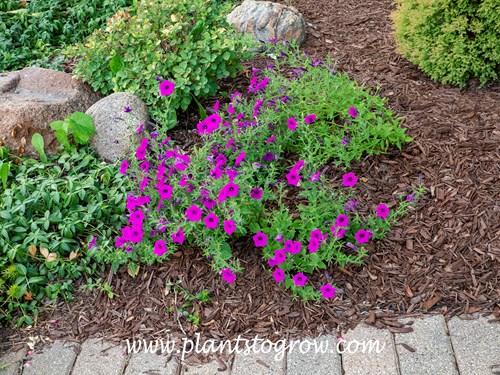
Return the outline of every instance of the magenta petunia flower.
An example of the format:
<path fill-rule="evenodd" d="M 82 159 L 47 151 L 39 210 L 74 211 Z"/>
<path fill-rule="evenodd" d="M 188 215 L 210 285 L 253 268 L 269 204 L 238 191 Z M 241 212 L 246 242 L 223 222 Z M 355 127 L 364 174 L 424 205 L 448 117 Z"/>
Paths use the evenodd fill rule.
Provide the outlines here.
<path fill-rule="evenodd" d="M 236 114 L 235 113 L 235 109 L 233 104 L 232 102 L 230 103 L 229 104 L 227 108 L 228 113 L 232 115 Z"/>
<path fill-rule="evenodd" d="M 314 238 L 315 239 L 319 242 L 321 242 L 323 239 L 323 234 L 320 229 L 317 228 L 310 232 L 310 238 Z"/>
<path fill-rule="evenodd" d="M 284 250 L 283 249 L 275 250 L 274 257 L 276 265 L 278 265 L 284 263 L 286 260 L 286 254 Z"/>
<path fill-rule="evenodd" d="M 167 80 L 163 80 L 159 85 L 159 89 L 161 97 L 162 96 L 170 96 L 173 92 L 175 88 L 175 86 L 174 82 Z"/>
<path fill-rule="evenodd" d="M 139 167 L 143 173 L 147 173 L 149 171 L 150 165 L 148 161 L 146 160 L 142 162 Z"/>
<path fill-rule="evenodd" d="M 312 174 L 310 180 L 308 181 L 313 182 L 319 182 L 320 180 L 321 171 L 317 171 L 316 173 Z"/>
<path fill-rule="evenodd" d="M 218 179 L 222 177 L 223 173 L 222 169 L 218 166 L 217 166 L 211 170 L 210 171 L 210 177 L 215 178 L 213 179 Z"/>
<path fill-rule="evenodd" d="M 296 255 L 294 254 L 298 254 L 301 251 L 302 245 L 300 241 L 295 241 L 294 244 L 293 248 L 291 252 L 291 254 Z"/>
<path fill-rule="evenodd" d="M 334 226 L 331 227 L 331 231 L 333 236 L 340 239 L 344 237 L 346 230 L 345 228 L 339 227 L 338 227 L 334 225 Z"/>
<path fill-rule="evenodd" d="M 290 253 L 293 251 L 294 245 L 294 241 L 292 240 L 286 240 L 284 243 L 284 251 Z"/>
<path fill-rule="evenodd" d="M 296 172 L 290 171 L 286 176 L 286 178 L 289 184 L 296 186 L 297 186 L 300 181 L 300 174 L 299 176 Z"/>
<path fill-rule="evenodd" d="M 166 199 L 168 200 L 172 198 L 173 191 L 173 187 L 169 185 L 161 183 L 157 190 L 162 200 Z"/>
<path fill-rule="evenodd" d="M 351 117 L 356 118 L 358 116 L 358 112 L 356 110 L 354 106 L 351 106 L 349 109 L 349 114 Z"/>
<path fill-rule="evenodd" d="M 215 229 L 217 226 L 219 221 L 219 217 L 212 212 L 213 213 L 209 213 L 204 219 L 205 226 L 209 229 Z"/>
<path fill-rule="evenodd" d="M 222 154 L 220 154 L 216 157 L 215 162 L 217 166 L 222 166 L 226 164 L 227 160 L 226 156 Z"/>
<path fill-rule="evenodd" d="M 138 161 L 139 160 L 144 160 L 146 156 L 147 152 L 147 148 L 149 140 L 148 138 L 144 138 L 141 142 L 140 146 L 137 149 L 135 154 Z"/>
<path fill-rule="evenodd" d="M 96 239 L 95 235 L 91 240 L 88 245 L 88 248 L 89 250 L 96 246 L 97 237 Z"/>
<path fill-rule="evenodd" d="M 214 200 L 207 197 L 202 197 L 201 202 L 208 210 L 212 210 L 216 205 L 217 204 Z"/>
<path fill-rule="evenodd" d="M 141 227 L 137 226 L 133 226 L 128 232 L 127 238 L 126 239 L 131 242 L 139 243 L 141 242 L 143 238 L 143 234 L 144 234 Z"/>
<path fill-rule="evenodd" d="M 186 210 L 185 214 L 188 220 L 191 221 L 199 221 L 201 218 L 202 214 L 202 210 L 196 205 L 192 205 Z"/>
<path fill-rule="evenodd" d="M 320 243 L 316 238 L 310 238 L 310 240 L 308 246 L 308 250 L 311 252 L 315 252 L 319 249 Z"/>
<path fill-rule="evenodd" d="M 337 216 L 336 221 L 335 219 L 336 226 L 341 227 L 348 227 L 349 225 L 349 223 L 348 216 L 344 214 L 340 214 L 342 215 Z"/>
<path fill-rule="evenodd" d="M 287 120 L 287 126 L 289 130 L 296 130 L 297 126 L 297 120 L 296 122 L 295 118 L 292 117 Z"/>
<path fill-rule="evenodd" d="M 197 129 L 199 134 L 202 135 L 211 134 L 214 130 L 215 132 L 215 128 L 211 128 L 206 119 L 197 124 Z"/>
<path fill-rule="evenodd" d="M 263 161 L 270 162 L 274 160 L 275 158 L 275 154 L 274 154 L 270 152 L 266 152 L 263 156 L 263 158 L 262 156 Z"/>
<path fill-rule="evenodd" d="M 252 189 L 250 193 L 251 198 L 255 199 L 256 200 L 260 200 L 262 198 L 263 192 L 260 188 L 256 187 Z"/>
<path fill-rule="evenodd" d="M 159 257 L 166 253 L 166 245 L 164 240 L 157 240 L 155 243 L 153 253 Z"/>
<path fill-rule="evenodd" d="M 127 170 L 129 167 L 129 162 L 128 160 L 124 160 L 121 164 L 120 167 L 120 173 L 124 175 L 126 175 Z"/>
<path fill-rule="evenodd" d="M 383 219 L 386 219 L 389 214 L 390 211 L 388 207 L 384 204 L 380 204 L 380 205 L 376 207 L 376 210 L 377 216 Z"/>
<path fill-rule="evenodd" d="M 343 175 L 343 185 L 347 187 L 354 187 L 356 184 L 358 180 L 357 176 L 352 172 L 350 172 L 348 173 Z"/>
<path fill-rule="evenodd" d="M 305 162 L 304 160 L 300 160 L 295 163 L 295 164 L 291 169 L 291 171 L 297 173 L 302 169 L 305 164 Z"/>
<path fill-rule="evenodd" d="M 274 141 L 276 137 L 277 136 L 273 135 L 271 137 L 267 139 L 265 143 L 268 144 L 272 142 L 274 142 Z"/>
<path fill-rule="evenodd" d="M 144 123 L 142 123 L 136 128 L 135 133 L 138 134 L 139 134 L 144 131 Z"/>
<path fill-rule="evenodd" d="M 269 78 L 267 77 L 265 77 L 262 81 L 257 84 L 255 88 L 256 91 L 264 90 L 267 86 L 269 81 Z"/>
<path fill-rule="evenodd" d="M 273 258 L 269 258 L 268 260 L 268 264 L 270 267 L 274 267 L 278 264 L 277 263 L 274 257 Z"/>
<path fill-rule="evenodd" d="M 222 118 L 216 113 L 214 113 L 206 118 L 205 121 L 207 121 L 208 124 L 210 128 L 215 130 L 218 129 L 218 128 L 222 121 Z"/>
<path fill-rule="evenodd" d="M 266 247 L 268 238 L 263 232 L 259 232 L 253 236 L 254 243 L 256 247 Z"/>
<path fill-rule="evenodd" d="M 179 228 L 177 231 L 171 234 L 172 240 L 174 243 L 178 243 L 181 244 L 184 242 L 185 238 L 185 233 L 184 233 L 182 228 Z"/>
<path fill-rule="evenodd" d="M 230 284 L 234 282 L 236 278 L 236 276 L 230 268 L 226 268 L 221 271 L 222 276 L 223 280 L 229 283 Z"/>
<path fill-rule="evenodd" d="M 332 287 L 332 285 L 328 283 L 318 289 L 321 291 L 323 298 L 331 299 L 335 297 L 335 295 L 336 289 Z"/>
<path fill-rule="evenodd" d="M 275 241 L 279 242 L 283 242 L 284 239 L 282 234 L 281 233 L 277 235 L 275 239 Z"/>
<path fill-rule="evenodd" d="M 310 125 L 310 124 L 314 123 L 317 117 L 315 114 L 309 114 L 304 117 L 304 122 Z"/>
<path fill-rule="evenodd" d="M 415 195 L 417 194 L 413 193 L 409 195 L 408 195 L 406 199 L 408 203 L 409 202 L 414 202 L 415 199 Z"/>
<path fill-rule="evenodd" d="M 142 226 L 145 216 L 143 211 L 139 209 L 140 210 L 133 211 L 129 216 L 128 224 L 132 224 L 132 226 Z"/>
<path fill-rule="evenodd" d="M 367 231 L 362 229 L 359 229 L 355 236 L 354 236 L 356 240 L 359 244 L 367 243 L 369 241 L 370 237 L 370 232 Z"/>
<path fill-rule="evenodd" d="M 243 161 L 246 156 L 246 154 L 243 150 L 237 157 L 234 163 L 234 166 L 237 167 L 239 166 L 242 161 Z"/>
<path fill-rule="evenodd" d="M 115 240 L 115 247 L 118 248 L 123 246 L 127 241 L 125 239 L 121 237 L 117 237 Z"/>
<path fill-rule="evenodd" d="M 224 223 L 224 230 L 228 235 L 232 235 L 236 229 L 236 228 L 235 224 L 233 220 L 225 220 Z"/>
<path fill-rule="evenodd" d="M 307 276 L 306 276 L 302 273 L 297 273 L 293 278 L 293 279 L 295 286 L 305 286 L 307 280 Z"/>
<path fill-rule="evenodd" d="M 144 191 L 148 184 L 148 180 L 149 181 L 147 176 L 145 176 L 142 180 L 140 184 L 140 192 L 142 193 Z"/>
<path fill-rule="evenodd" d="M 277 283 L 278 283 L 282 282 L 285 278 L 285 273 L 282 269 L 278 268 L 276 268 L 273 273 L 273 277 Z"/>
<path fill-rule="evenodd" d="M 236 184 L 232 182 L 227 183 L 223 188 L 227 197 L 237 197 L 239 192 L 239 185 Z"/>

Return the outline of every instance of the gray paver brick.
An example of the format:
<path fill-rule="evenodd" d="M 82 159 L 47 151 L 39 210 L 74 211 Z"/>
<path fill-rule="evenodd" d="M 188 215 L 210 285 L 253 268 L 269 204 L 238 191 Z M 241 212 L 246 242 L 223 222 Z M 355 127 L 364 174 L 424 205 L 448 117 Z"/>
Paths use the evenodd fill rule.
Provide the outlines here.
<path fill-rule="evenodd" d="M 16 375 L 20 373 L 20 369 L 22 362 L 25 357 L 26 353 L 26 349 L 22 349 L 16 352 L 10 352 L 0 357 L 0 375 Z M 2 366 L 7 366 L 2 370 Z"/>
<path fill-rule="evenodd" d="M 75 343 L 67 343 L 58 342 L 46 347 L 40 352 L 35 352 L 31 360 L 31 365 L 23 367 L 23 375 L 53 375 L 56 373 L 59 375 L 70 375 L 74 363 L 77 356 L 75 350 L 79 345 Z"/>
<path fill-rule="evenodd" d="M 325 375 L 342 375 L 341 359 L 336 346 L 338 342 L 337 337 L 329 335 L 313 339 L 307 339 L 311 345 L 303 344 L 302 350 L 299 344 L 293 347 L 287 356 L 287 375 L 302 375 L 306 374 Z"/>
<path fill-rule="evenodd" d="M 82 345 L 82 349 L 76 360 L 72 375 L 121 375 L 123 371 L 126 361 L 125 350 L 119 346 L 96 339 L 88 339 Z"/>
<path fill-rule="evenodd" d="M 446 332 L 447 328 L 443 315 L 434 315 L 423 318 L 409 318 L 401 320 L 401 322 L 413 321 L 413 332 L 395 334 L 396 350 L 398 354 L 401 375 L 459 375 L 455 367 L 455 361 L 450 338 Z M 412 352 L 404 347 L 403 343 L 409 346 L 416 351 Z"/>
<path fill-rule="evenodd" d="M 219 366 L 218 362 L 213 361 L 200 366 L 188 365 L 184 365 L 182 371 L 182 375 L 229 375 L 229 370 L 223 371 L 218 371 Z M 233 374 L 236 374 L 233 370 Z"/>
<path fill-rule="evenodd" d="M 177 370 L 177 361 L 172 357 L 167 363 L 168 357 L 164 355 L 159 355 L 151 353 L 139 352 L 141 353 L 132 353 L 125 371 L 125 375 L 175 375 Z"/>
<path fill-rule="evenodd" d="M 450 335 L 458 365 L 461 374 L 482 375 L 494 375 L 493 366 L 500 366 L 500 323 L 488 323 L 488 318 L 482 317 L 472 320 L 464 320 L 454 316 L 448 323 Z"/>
<path fill-rule="evenodd" d="M 232 369 L 232 374 L 237 375 L 283 375 L 285 370 L 284 368 L 285 358 L 278 360 L 275 359 L 276 352 L 272 351 L 268 353 L 259 352 L 255 353 L 251 352 L 250 354 L 237 353 L 234 362 Z"/>
<path fill-rule="evenodd" d="M 376 374 L 391 375 L 397 375 L 399 374 L 396 354 L 392 334 L 388 331 L 364 325 L 358 325 L 355 329 L 347 332 L 344 336 L 345 343 L 344 348 L 344 353 L 341 354 L 343 366 L 346 375 L 372 375 Z M 374 349 L 369 351 L 369 340 L 374 344 L 376 339 L 380 342 L 379 353 Z M 363 353 L 363 343 L 365 344 Z"/>

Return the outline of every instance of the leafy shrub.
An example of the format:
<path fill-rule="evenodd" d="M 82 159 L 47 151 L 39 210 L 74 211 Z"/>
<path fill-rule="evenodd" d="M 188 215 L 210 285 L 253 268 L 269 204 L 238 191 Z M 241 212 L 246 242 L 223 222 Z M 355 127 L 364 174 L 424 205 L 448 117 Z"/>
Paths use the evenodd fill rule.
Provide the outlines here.
<path fill-rule="evenodd" d="M 398 49 L 403 56 L 418 66 L 433 79 L 442 82 L 464 87 L 471 77 L 478 77 L 482 85 L 491 80 L 498 80 L 500 76 L 500 3 L 496 0 L 485 0 L 481 1 L 469 0 L 424 0 L 398 0 L 398 8 L 392 15 Z"/>
<path fill-rule="evenodd" d="M 93 233 L 112 239 L 117 225 L 121 224 L 125 207 L 122 203 L 129 188 L 127 180 L 118 173 L 117 165 L 108 165 L 98 160 L 86 147 L 50 159 L 45 163 L 25 158 L 20 165 L 13 163 L 7 189 L 0 192 L 0 271 L 0 319 L 10 319 L 13 312 L 19 307 L 23 313 L 17 324 L 33 322 L 28 313 L 37 314 L 36 303 L 44 297 L 54 299 L 59 296 L 71 297 L 71 283 L 85 272 L 92 273 L 106 260 L 116 265 L 122 263 L 125 255 L 116 252 L 102 251 L 110 247 L 110 241 L 101 241 L 99 248 L 84 249 Z"/>
<path fill-rule="evenodd" d="M 225 19 L 228 6 L 216 1 L 196 0 L 136 0 L 129 12 L 125 12 L 113 18 L 107 28 L 96 32 L 82 44 L 70 49 L 69 54 L 80 60 L 73 74 L 90 83 L 95 90 L 107 94 L 113 91 L 126 91 L 133 92 L 146 102 L 153 118 L 168 128 L 175 126 L 175 111 L 179 108 L 186 109 L 193 99 L 216 94 L 217 80 L 229 76 L 234 77 L 240 65 L 240 60 L 249 56 L 245 49 L 247 39 L 231 30 Z M 157 76 L 175 81 L 176 90 L 169 108 L 166 108 L 158 93 L 157 83 L 149 78 Z"/>
<path fill-rule="evenodd" d="M 270 88 L 274 83 L 254 70 L 254 77 L 250 91 L 255 92 L 254 99 L 243 100 L 241 93 L 234 93 L 225 112 L 216 104 L 211 115 L 197 125 L 203 143 L 189 154 L 175 147 L 169 138 L 161 139 L 155 134 L 145 135 L 133 159 L 122 162 L 121 172 L 127 174 L 132 182 L 138 185 L 133 195 L 127 196 L 128 222 L 114 244 L 129 253 L 132 261 L 151 263 L 164 260 L 184 243 L 197 246 L 211 259 L 213 268 L 221 273 L 226 281 L 233 282 L 241 267 L 230 251 L 235 237 L 252 236 L 255 246 L 262 249 L 264 259 L 273 269 L 275 279 L 304 299 L 331 298 L 334 291 L 329 279 L 320 281 L 324 284 L 319 290 L 306 281 L 307 275 L 324 269 L 333 262 L 341 266 L 361 263 L 366 253 L 365 245 L 371 238 L 380 239 L 413 201 L 414 195 L 395 204 L 393 209 L 382 203 L 378 205 L 377 210 L 367 215 L 356 209 L 354 200 L 357 177 L 352 173 L 342 175 L 343 186 L 339 187 L 340 174 L 336 172 L 334 182 L 321 172 L 317 146 L 304 141 L 302 149 L 292 153 L 286 152 L 295 133 L 305 133 L 315 141 L 324 127 L 313 124 L 328 120 L 319 116 L 328 116 L 327 112 L 307 113 L 307 103 L 314 109 L 326 107 L 326 103 L 320 106 L 306 97 L 291 97 L 287 106 L 276 107 L 276 96 Z M 354 104 L 361 117 L 370 107 L 363 93 L 353 96 L 362 100 L 344 102 L 345 109 L 336 107 L 342 115 Z M 269 107 L 283 115 L 271 124 L 264 108 Z M 371 121 L 357 131 L 371 133 L 370 127 L 379 127 L 379 121 Z M 325 70 L 332 76 L 331 69 L 323 64 L 315 64 L 310 70 Z M 289 129 L 287 117 L 293 113 L 297 122 Z M 278 85 L 284 82 L 275 72 Z M 352 93 L 352 88 L 348 85 L 345 93 Z M 364 136 L 364 142 L 369 142 L 370 137 Z M 252 110 L 247 109 L 251 101 L 253 105 Z M 303 76 L 295 78 L 300 83 Z"/>
<path fill-rule="evenodd" d="M 59 49 L 66 45 L 74 43 L 91 34 L 93 30 L 102 26 L 108 17 L 112 16 L 116 11 L 131 4 L 131 0 L 35 0 L 27 1 L 10 0 L 0 2 L 0 71 L 13 70 L 34 64 L 47 66 L 51 57 L 60 52 Z"/>

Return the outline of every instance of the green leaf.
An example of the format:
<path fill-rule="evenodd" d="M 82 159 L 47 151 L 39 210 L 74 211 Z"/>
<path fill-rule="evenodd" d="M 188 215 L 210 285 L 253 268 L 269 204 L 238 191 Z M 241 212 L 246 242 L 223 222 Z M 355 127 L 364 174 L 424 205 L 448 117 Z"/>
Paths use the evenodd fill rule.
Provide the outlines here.
<path fill-rule="evenodd" d="M 7 180 L 10 168 L 10 163 L 2 163 L 0 167 L 0 179 L 1 179 L 4 190 L 7 189 Z"/>
<path fill-rule="evenodd" d="M 124 66 L 124 60 L 122 56 L 120 55 L 116 55 L 110 60 L 109 65 L 110 70 L 115 74 L 118 73 Z"/>
<path fill-rule="evenodd" d="M 58 129 L 56 132 L 56 137 L 59 142 L 64 146 L 66 150 L 70 150 L 71 148 L 67 135 L 67 131 L 66 133 L 63 129 Z"/>
<path fill-rule="evenodd" d="M 71 115 L 70 120 L 70 124 L 73 131 L 73 136 L 76 143 L 83 144 L 87 144 L 93 134 L 95 134 L 95 129 L 93 124 L 93 120 L 91 116 L 82 112 L 76 112 Z"/>
<path fill-rule="evenodd" d="M 54 131 L 59 131 L 57 130 L 63 129 L 63 124 L 64 126 L 65 121 L 55 121 L 51 123 L 50 126 Z"/>
<path fill-rule="evenodd" d="M 39 153 L 41 161 L 45 163 L 47 163 L 47 157 L 44 150 L 44 140 L 42 135 L 38 133 L 34 133 L 32 137 L 32 144 L 35 150 Z"/>

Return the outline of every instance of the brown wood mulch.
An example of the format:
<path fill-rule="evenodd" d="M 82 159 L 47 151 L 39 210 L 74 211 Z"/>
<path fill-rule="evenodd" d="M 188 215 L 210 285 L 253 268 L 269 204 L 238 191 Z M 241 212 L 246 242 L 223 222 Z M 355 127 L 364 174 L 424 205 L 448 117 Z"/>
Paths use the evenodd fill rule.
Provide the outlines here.
<path fill-rule="evenodd" d="M 338 297 L 332 302 L 309 304 L 293 301 L 272 279 L 255 249 L 246 241 L 236 252 L 246 270 L 234 285 L 227 285 L 211 271 L 208 261 L 193 250 L 188 250 L 161 266 L 143 267 L 136 278 L 129 277 L 124 269 L 108 278 L 116 295 L 111 301 L 104 293 L 78 293 L 72 303 L 61 303 L 47 308 L 31 331 L 14 332 L 9 339 L 20 343 L 27 334 L 38 334 L 54 338 L 100 336 L 116 341 L 142 337 L 164 337 L 169 333 L 181 336 L 191 336 L 198 331 L 206 338 L 230 339 L 240 334 L 249 337 L 259 335 L 271 338 L 294 337 L 334 330 L 339 326 L 349 327 L 362 320 L 378 326 L 386 326 L 394 332 L 406 331 L 394 319 L 397 315 L 425 312 L 439 312 L 448 315 L 479 312 L 500 316 L 500 182 L 500 84 L 480 88 L 474 81 L 464 90 L 441 85 L 430 80 L 414 66 L 396 53 L 389 16 L 394 6 L 390 0 L 294 0 L 293 4 L 304 16 L 308 24 L 308 39 L 304 47 L 312 56 L 323 57 L 330 53 L 338 63 L 338 68 L 369 87 L 380 86 L 380 94 L 388 99 L 388 105 L 398 114 L 406 117 L 404 124 L 414 141 L 403 149 L 383 156 L 367 158 L 353 166 L 356 174 L 367 179 L 362 191 L 363 199 L 374 203 L 383 202 L 396 193 L 405 192 L 421 178 L 429 193 L 394 228 L 385 239 L 372 245 L 364 265 L 342 269 L 331 267 L 328 273 L 339 288 Z M 181 286 L 193 293 L 205 290 L 210 293 L 211 302 L 195 302 L 184 310 L 201 315 L 200 323 L 196 326 L 188 322 L 179 309 L 187 301 L 179 289 L 166 288 L 166 283 L 181 279 Z"/>

